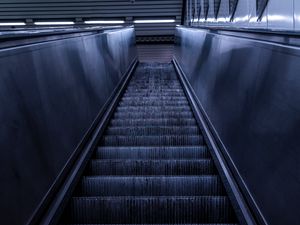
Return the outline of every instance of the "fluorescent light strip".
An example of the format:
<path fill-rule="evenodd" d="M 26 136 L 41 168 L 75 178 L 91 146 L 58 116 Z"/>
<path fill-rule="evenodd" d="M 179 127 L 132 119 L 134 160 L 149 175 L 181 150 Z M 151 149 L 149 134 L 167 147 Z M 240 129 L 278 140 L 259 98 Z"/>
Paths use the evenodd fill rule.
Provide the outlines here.
<path fill-rule="evenodd" d="M 103 20 L 105 21 L 96 20 L 94 21 L 86 21 L 83 23 L 88 24 L 123 24 L 126 22 L 124 21 L 120 21 L 122 20 L 118 21 L 117 20 L 115 21 L 107 21 Z"/>
<path fill-rule="evenodd" d="M 73 25 L 74 23 L 75 22 L 69 21 L 54 21 L 50 22 L 50 21 L 48 22 L 34 22 L 35 25 Z"/>
<path fill-rule="evenodd" d="M 22 26 L 27 25 L 23 22 L 2 22 L 1 21 L 0 26 Z"/>
<path fill-rule="evenodd" d="M 176 21 L 173 19 L 163 19 L 159 20 L 135 20 L 134 23 L 173 23 Z"/>

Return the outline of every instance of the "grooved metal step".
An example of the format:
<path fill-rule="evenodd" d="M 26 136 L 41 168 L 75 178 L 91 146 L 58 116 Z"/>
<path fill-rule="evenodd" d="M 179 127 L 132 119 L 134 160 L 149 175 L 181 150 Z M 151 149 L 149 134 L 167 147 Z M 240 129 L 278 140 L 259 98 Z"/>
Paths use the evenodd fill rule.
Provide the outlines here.
<path fill-rule="evenodd" d="M 127 97 L 167 97 L 171 96 L 176 97 L 185 97 L 185 95 L 182 91 L 182 93 L 176 93 L 170 94 L 172 93 L 156 92 L 145 92 L 143 93 L 126 93 L 122 96 Z"/>
<path fill-rule="evenodd" d="M 168 91 L 173 91 L 182 92 L 181 86 L 177 84 L 168 85 L 162 84 L 158 84 L 159 83 L 155 84 L 148 84 L 148 86 L 144 85 L 129 85 L 127 88 L 126 92 L 134 92 L 145 91 L 149 91 L 153 92 L 161 90 Z"/>
<path fill-rule="evenodd" d="M 186 101 L 175 101 L 177 102 L 171 101 L 148 101 L 130 102 L 126 101 L 126 102 L 121 101 L 119 104 L 121 106 L 128 106 L 126 107 L 135 106 L 148 106 L 146 107 L 157 106 L 187 106 L 190 104 Z"/>
<path fill-rule="evenodd" d="M 157 92 L 161 92 L 159 91 L 166 93 L 174 94 L 179 93 L 184 93 L 182 89 L 178 88 L 172 88 L 164 87 L 166 88 L 157 87 L 155 88 L 154 86 L 154 89 L 139 89 L 141 88 L 132 89 L 130 88 L 125 91 L 125 93 L 142 93 L 155 92 L 153 93 Z"/>
<path fill-rule="evenodd" d="M 102 140 L 101 145 L 106 146 L 172 146 L 193 145 L 203 145 L 204 141 L 203 142 L 203 137 L 199 135 L 191 136 L 193 135 L 185 135 L 187 136 L 181 135 L 182 136 L 176 135 L 154 136 L 121 136 L 105 135 Z"/>
<path fill-rule="evenodd" d="M 95 158 L 100 159 L 158 159 L 201 159 L 210 158 L 210 154 L 206 146 L 195 146 L 173 147 L 167 147 L 162 147 L 99 147 L 96 152 Z"/>
<path fill-rule="evenodd" d="M 175 92 L 183 93 L 183 90 L 177 86 L 178 87 L 162 86 L 164 87 L 157 85 L 158 86 L 153 85 L 152 87 L 143 87 L 145 88 L 139 87 L 128 87 L 125 93 L 132 93 L 149 92 L 155 92 L 159 91 L 168 92 L 174 93 Z"/>
<path fill-rule="evenodd" d="M 84 177 L 81 182 L 77 191 L 80 194 L 77 196 L 209 196 L 222 196 L 226 193 L 219 177 L 217 176 L 141 176 L 143 177 L 135 176 L 95 176 L 91 177 Z"/>
<path fill-rule="evenodd" d="M 87 171 L 89 175 L 133 175 L 131 176 L 140 175 L 213 175 L 217 173 L 214 165 L 211 159 L 187 160 L 137 160 L 132 159 L 128 160 L 92 160 L 90 163 Z"/>
<path fill-rule="evenodd" d="M 117 108 L 117 112 L 142 112 L 142 113 L 146 112 L 150 113 L 155 112 L 192 112 L 190 108 L 191 107 L 185 106 L 153 106 L 149 108 L 150 107 L 138 106 L 129 106 L 131 107 L 124 106 L 120 106 Z"/>
<path fill-rule="evenodd" d="M 195 119 L 175 118 L 173 119 L 170 118 L 166 119 L 112 119 L 110 125 L 111 126 L 119 127 L 130 126 L 146 126 L 144 127 L 151 126 L 196 126 L 197 124 Z"/>
<path fill-rule="evenodd" d="M 207 223 L 203 224 L 202 223 L 200 224 L 199 223 L 193 224 L 187 224 L 183 223 L 181 224 L 132 224 L 130 225 L 238 225 L 236 224 L 230 224 L 226 223 L 226 224 L 225 223 L 219 224 L 214 223 L 214 224 Z M 95 225 L 129 225 L 127 224 L 92 224 Z M 67 224 L 70 225 L 85 225 L 83 224 Z"/>
<path fill-rule="evenodd" d="M 116 135 L 131 136 L 133 135 L 138 136 L 159 135 L 199 135 L 201 134 L 199 128 L 196 126 L 146 126 L 148 127 L 142 126 L 128 126 L 124 127 L 109 127 L 106 132 L 106 135 Z"/>
<path fill-rule="evenodd" d="M 122 97 L 121 101 L 124 102 L 130 101 L 128 102 L 135 101 L 135 102 L 142 101 L 187 101 L 186 97 L 182 97 L 166 96 L 159 96 L 155 97 Z"/>
<path fill-rule="evenodd" d="M 118 112 L 114 114 L 114 118 L 117 119 L 133 119 L 137 118 L 142 119 L 152 119 L 159 118 L 163 119 L 181 118 L 193 118 L 193 116 L 192 112 L 187 112 L 189 111 L 183 112 L 175 112 L 169 111 L 171 112 L 155 112 L 151 113 L 147 112 Z"/>
<path fill-rule="evenodd" d="M 202 197 L 72 197 L 67 213 L 71 219 L 70 223 L 88 223 L 92 224 L 97 223 L 125 223 L 127 224 L 134 223 L 212 223 L 235 222 L 234 213 L 230 205 L 228 198 L 223 196 L 206 196 Z"/>

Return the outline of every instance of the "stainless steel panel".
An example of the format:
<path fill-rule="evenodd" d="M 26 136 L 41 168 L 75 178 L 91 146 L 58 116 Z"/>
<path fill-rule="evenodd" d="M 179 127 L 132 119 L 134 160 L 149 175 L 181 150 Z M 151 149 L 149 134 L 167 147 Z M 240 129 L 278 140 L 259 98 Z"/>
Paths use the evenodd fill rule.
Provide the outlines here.
<path fill-rule="evenodd" d="M 268 12 L 268 7 L 266 7 L 260 19 L 257 14 L 257 9 L 256 0 L 248 0 L 249 10 L 249 19 L 248 28 L 253 29 L 262 29 L 267 30 L 268 26 L 268 22 L 267 18 Z"/>
<path fill-rule="evenodd" d="M 255 201 L 268 223 L 276 225 L 289 224 L 299 224 L 298 208 L 300 196 L 300 154 L 299 150 L 300 142 L 299 136 L 300 116 L 300 80 L 298 74 L 300 70 L 300 48 L 292 46 L 275 44 L 265 41 L 258 41 L 253 38 L 249 39 L 241 37 L 211 33 L 206 30 L 178 27 L 176 31 L 176 42 L 175 54 L 177 59 L 188 78 L 204 108 L 210 121 L 216 130 L 217 134 L 225 147 L 224 151 L 232 160 Z"/>
<path fill-rule="evenodd" d="M 236 9 L 232 18 L 232 20 L 233 24 L 230 26 L 237 27 L 247 27 L 249 22 L 249 17 L 250 1 L 252 1 L 254 4 L 256 0 L 238 0 L 236 4 Z"/>
<path fill-rule="evenodd" d="M 0 175 L 1 182 L 0 193 L 0 209 L 1 213 L 0 224 L 25 224 L 48 190 L 55 179 L 105 103 L 108 99 L 133 60 L 136 56 L 134 33 L 133 27 L 86 36 L 77 37 L 0 50 L 0 143 L 1 155 L 0 162 L 1 166 Z"/>
<path fill-rule="evenodd" d="M 284 2 L 280 0 L 270 0 L 267 7 L 268 7 L 268 13 L 267 17 L 268 21 L 268 29 L 273 30 L 294 30 L 294 0 L 285 0 Z"/>
<path fill-rule="evenodd" d="M 300 1 L 296 0 L 294 0 L 294 21 L 295 31 L 299 31 L 300 29 Z"/>

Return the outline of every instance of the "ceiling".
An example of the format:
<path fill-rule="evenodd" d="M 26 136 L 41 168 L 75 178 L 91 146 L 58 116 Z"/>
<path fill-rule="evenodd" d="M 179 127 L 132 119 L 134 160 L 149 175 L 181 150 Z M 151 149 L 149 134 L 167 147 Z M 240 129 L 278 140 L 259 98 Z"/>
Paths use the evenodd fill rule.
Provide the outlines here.
<path fill-rule="evenodd" d="M 126 25 L 135 25 L 137 34 L 139 36 L 165 36 L 174 34 L 175 25 L 181 23 L 182 10 L 183 0 L 109 0 L 111 1 L 103 0 L 0 0 L 0 22 L 20 21 L 25 22 L 27 26 L 34 25 L 34 22 L 39 21 L 72 21 L 78 24 L 84 24 L 84 21 L 89 20 L 124 20 Z M 155 23 L 144 23 L 136 24 L 132 22 L 138 19 L 148 20 L 167 19 L 171 19 L 175 22 Z"/>

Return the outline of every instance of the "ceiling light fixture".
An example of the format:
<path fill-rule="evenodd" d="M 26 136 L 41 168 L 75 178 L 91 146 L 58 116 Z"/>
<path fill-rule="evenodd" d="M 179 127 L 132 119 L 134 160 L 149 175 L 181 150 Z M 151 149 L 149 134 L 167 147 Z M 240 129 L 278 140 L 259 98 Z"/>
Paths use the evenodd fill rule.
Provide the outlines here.
<path fill-rule="evenodd" d="M 92 20 L 94 21 L 90 20 L 92 21 L 86 21 L 83 23 L 88 24 L 124 24 L 125 22 L 126 21 L 118 20 L 109 20 L 111 21 L 105 20 Z"/>
<path fill-rule="evenodd" d="M 175 21 L 175 19 L 163 19 L 157 20 L 154 19 L 150 20 L 134 20 L 134 23 L 174 23 Z"/>
<path fill-rule="evenodd" d="M 75 23 L 71 21 L 48 21 L 46 22 L 34 22 L 35 25 L 72 25 Z"/>
<path fill-rule="evenodd" d="M 22 26 L 27 25 L 23 22 L 2 22 L 1 21 L 0 26 Z"/>

